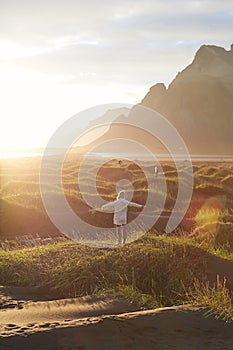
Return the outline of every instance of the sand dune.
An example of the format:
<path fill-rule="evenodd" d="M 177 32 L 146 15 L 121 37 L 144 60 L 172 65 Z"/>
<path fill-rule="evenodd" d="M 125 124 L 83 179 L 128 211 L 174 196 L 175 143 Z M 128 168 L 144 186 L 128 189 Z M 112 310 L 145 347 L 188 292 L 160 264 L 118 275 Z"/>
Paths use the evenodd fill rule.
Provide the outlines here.
<path fill-rule="evenodd" d="M 25 349 L 52 349 L 56 350 L 60 349 L 97 350 L 146 349 L 159 349 L 216 350 L 232 350 L 233 338 L 233 328 L 232 323 L 228 325 L 222 321 L 216 320 L 212 317 L 206 318 L 203 315 L 204 311 L 200 309 L 188 306 L 166 308 L 126 313 L 115 315 L 106 315 L 95 317 L 90 317 L 52 322 L 45 322 L 29 323 L 25 318 L 25 324 L 17 325 L 5 325 L 1 337 L 1 350 L 10 349 L 14 349 L 18 350 Z M 14 313 L 20 313 L 22 310 L 15 310 Z"/>
<path fill-rule="evenodd" d="M 191 350 L 233 350 L 233 323 L 228 324 L 211 316 L 207 318 L 203 309 L 187 305 L 152 310 L 138 311 L 136 307 L 123 298 L 110 296 L 103 297 L 89 296 L 77 298 L 53 300 L 46 292 L 35 288 L 12 287 L 0 286 L 1 307 L 0 314 L 0 350 L 12 349 L 17 350 L 25 349 L 42 350 L 99 350 L 122 350 L 126 349 L 133 350 L 155 349 L 162 350 L 168 349 Z M 216 280 L 216 275 L 227 278 L 228 285 L 231 290 L 233 285 L 232 274 L 232 262 L 212 256 L 211 255 L 207 261 L 206 272 L 211 284 Z"/>
<path fill-rule="evenodd" d="M 7 308 L 1 311 L 0 317 L 1 319 L 1 324 L 12 323 L 21 326 L 27 323 L 37 323 L 58 321 L 62 321 L 68 319 L 75 319 L 92 316 L 96 316 L 121 313 L 126 312 L 134 311 L 137 309 L 123 298 L 119 297 L 105 297 L 88 296 L 76 298 L 54 300 L 52 301 L 28 301 L 24 303 L 22 309 L 14 308 Z"/>
<path fill-rule="evenodd" d="M 47 300 L 49 296 L 44 296 L 37 290 L 32 288 L 8 287 L 1 286 L 0 290 L 1 298 L 5 300 L 0 313 L 1 324 L 0 329 L 0 350 L 10 349 L 14 350 L 29 349 L 67 350 L 71 349 L 88 350 L 109 349 L 113 350 L 130 349 L 156 349 L 219 350 L 232 350 L 233 338 L 233 324 L 227 324 L 223 321 L 217 320 L 212 317 L 204 317 L 205 310 L 187 305 L 153 310 L 137 311 L 134 306 L 121 297 L 103 297 L 89 296 L 78 298 L 54 300 Z"/>

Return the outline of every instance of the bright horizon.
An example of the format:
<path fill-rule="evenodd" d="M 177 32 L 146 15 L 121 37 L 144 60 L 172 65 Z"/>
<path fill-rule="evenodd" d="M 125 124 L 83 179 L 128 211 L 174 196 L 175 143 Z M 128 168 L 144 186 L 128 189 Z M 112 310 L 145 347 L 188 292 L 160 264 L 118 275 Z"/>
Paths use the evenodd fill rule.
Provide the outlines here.
<path fill-rule="evenodd" d="M 98 2 L 59 1 L 56 6 L 52 1 L 39 1 L 34 5 L 29 1 L 20 2 L 15 1 L 0 1 L 0 92 L 1 96 L 0 113 L 2 117 L 0 152 L 5 153 L 29 149 L 45 147 L 49 138 L 59 125 L 78 112 L 96 105 L 111 103 L 135 104 L 143 98 L 151 86 L 162 81 L 168 86 L 178 72 L 184 69 L 190 63 L 199 47 L 204 44 L 212 44 L 222 46 L 228 51 L 232 42 L 231 34 L 233 30 L 233 16 L 232 1 L 166 1 L 123 1 L 102 1 L 102 11 L 98 11 Z"/>

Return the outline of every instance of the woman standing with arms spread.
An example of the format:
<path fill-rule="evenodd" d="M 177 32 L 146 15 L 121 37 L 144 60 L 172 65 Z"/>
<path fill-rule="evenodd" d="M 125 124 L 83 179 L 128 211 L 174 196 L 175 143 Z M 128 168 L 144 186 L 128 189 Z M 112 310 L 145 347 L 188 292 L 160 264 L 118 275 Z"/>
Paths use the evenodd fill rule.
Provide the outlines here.
<path fill-rule="evenodd" d="M 122 242 L 122 237 L 123 239 L 123 244 L 125 244 L 126 243 L 127 235 L 126 231 L 124 229 L 124 225 L 127 224 L 127 214 L 128 206 L 131 206 L 140 208 L 144 207 L 142 205 L 132 202 L 129 201 L 125 199 L 125 192 L 121 190 L 118 194 L 117 199 L 104 205 L 101 207 L 102 209 L 111 208 L 114 210 L 114 215 L 113 222 L 116 226 L 116 230 L 118 237 L 118 244 L 120 245 Z"/>

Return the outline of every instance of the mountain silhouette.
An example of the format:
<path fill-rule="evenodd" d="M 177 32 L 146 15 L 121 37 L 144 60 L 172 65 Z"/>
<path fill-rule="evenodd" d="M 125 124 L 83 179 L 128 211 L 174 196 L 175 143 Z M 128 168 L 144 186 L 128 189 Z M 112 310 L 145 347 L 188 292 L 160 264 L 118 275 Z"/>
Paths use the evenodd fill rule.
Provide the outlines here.
<path fill-rule="evenodd" d="M 226 155 L 233 154 L 233 44 L 229 51 L 217 46 L 203 45 L 197 52 L 192 63 L 176 76 L 167 89 L 164 84 L 159 83 L 151 87 L 150 90 L 141 102 L 142 105 L 155 110 L 160 113 L 170 121 L 177 129 L 183 138 L 191 154 L 207 154 Z"/>
<path fill-rule="evenodd" d="M 179 72 L 168 88 L 162 83 L 158 83 L 151 87 L 147 94 L 137 106 L 143 106 L 158 112 L 172 123 L 184 140 L 188 149 L 190 154 L 205 155 L 233 155 L 233 149 L 233 44 L 229 52 L 221 47 L 210 45 L 203 45 L 197 52 L 192 63 L 181 72 Z M 168 153 L 166 147 L 149 133 L 132 126 L 126 126 L 123 124 L 128 122 L 133 125 L 137 118 L 143 118 L 143 113 L 134 113 L 126 108 L 118 108 L 120 109 L 110 110 L 103 115 L 89 123 L 89 127 L 97 126 L 107 122 L 109 118 L 110 126 L 101 133 L 96 139 L 94 134 L 87 146 L 75 148 L 81 152 L 86 151 L 109 140 L 117 138 L 126 139 L 130 139 L 149 148 L 154 153 L 161 154 Z M 108 144 L 107 146 L 99 147 L 99 152 L 120 153 L 135 152 L 139 152 L 134 143 L 127 145 L 120 139 L 118 143 Z M 156 123 L 152 113 L 149 122 L 147 119 L 147 125 L 151 123 Z"/>

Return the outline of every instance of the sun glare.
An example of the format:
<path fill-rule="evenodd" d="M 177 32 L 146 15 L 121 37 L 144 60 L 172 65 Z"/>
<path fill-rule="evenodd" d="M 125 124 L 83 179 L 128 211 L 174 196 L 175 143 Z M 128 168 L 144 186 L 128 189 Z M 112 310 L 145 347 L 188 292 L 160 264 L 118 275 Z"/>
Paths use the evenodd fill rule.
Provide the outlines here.
<path fill-rule="evenodd" d="M 120 102 L 133 103 L 137 101 L 132 93 L 133 89 L 128 96 L 123 87 L 119 86 L 103 86 L 98 87 L 95 85 L 91 86 L 82 82 L 72 83 L 66 81 L 65 77 L 48 75 L 6 64 L 0 66 L 0 88 L 1 100 L 0 111 L 3 121 L 3 125 L 1 129 L 0 149 L 2 153 L 7 153 L 11 150 L 21 150 L 44 147 L 53 133 L 65 120 L 84 109 L 97 105 L 112 102 Z"/>

